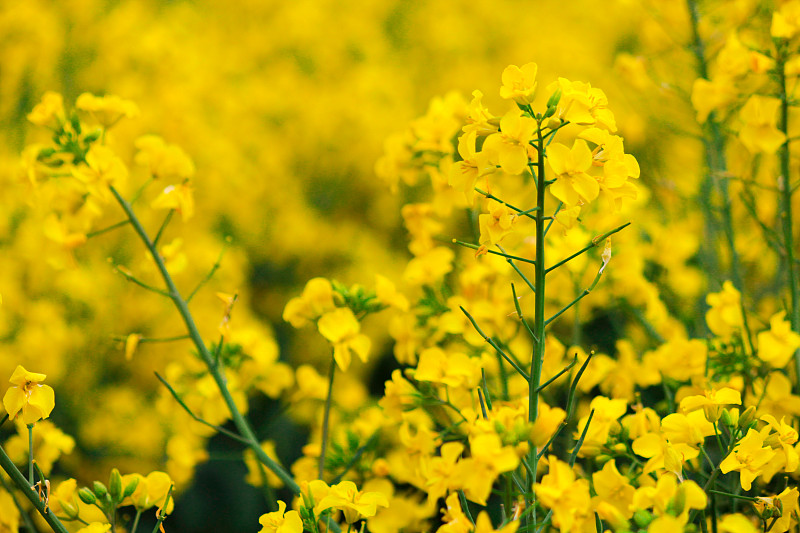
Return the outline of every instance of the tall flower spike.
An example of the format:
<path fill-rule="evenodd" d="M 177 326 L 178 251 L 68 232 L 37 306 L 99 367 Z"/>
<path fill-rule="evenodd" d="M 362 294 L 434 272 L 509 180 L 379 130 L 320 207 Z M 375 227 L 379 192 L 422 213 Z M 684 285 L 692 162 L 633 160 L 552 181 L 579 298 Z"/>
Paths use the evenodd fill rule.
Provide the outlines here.
<path fill-rule="evenodd" d="M 28 371 L 19 364 L 9 380 L 13 385 L 6 393 L 3 398 L 3 405 L 12 420 L 21 411 L 23 422 L 27 425 L 33 424 L 38 421 L 47 418 L 54 407 L 54 391 L 50 386 L 41 384 L 47 375 Z"/>

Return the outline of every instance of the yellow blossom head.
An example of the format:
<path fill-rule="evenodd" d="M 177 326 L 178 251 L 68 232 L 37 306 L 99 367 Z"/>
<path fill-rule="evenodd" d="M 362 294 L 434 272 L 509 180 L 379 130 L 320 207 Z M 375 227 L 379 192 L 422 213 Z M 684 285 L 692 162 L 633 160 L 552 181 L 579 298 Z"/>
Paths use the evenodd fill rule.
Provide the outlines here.
<path fill-rule="evenodd" d="M 27 371 L 19 364 L 9 380 L 12 385 L 3 397 L 3 405 L 11 419 L 21 412 L 23 421 L 27 426 L 48 417 L 54 407 L 54 391 L 50 386 L 42 384 L 47 375 Z"/>
<path fill-rule="evenodd" d="M 514 65 L 510 65 L 502 72 L 502 79 L 503 85 L 500 90 L 501 97 L 505 99 L 512 99 L 519 104 L 526 105 L 532 103 L 537 85 L 536 78 L 538 67 L 536 63 L 531 62 L 520 67 Z"/>

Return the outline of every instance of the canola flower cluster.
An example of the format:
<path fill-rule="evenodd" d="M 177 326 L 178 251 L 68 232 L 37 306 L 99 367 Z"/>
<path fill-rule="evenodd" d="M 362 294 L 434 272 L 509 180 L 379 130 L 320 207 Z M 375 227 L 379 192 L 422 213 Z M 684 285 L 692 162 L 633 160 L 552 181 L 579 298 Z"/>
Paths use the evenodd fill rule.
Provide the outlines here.
<path fill-rule="evenodd" d="M 83 93 L 68 110 L 60 94 L 46 93 L 27 119 L 52 133 L 50 141 L 25 148 L 22 175 L 42 213 L 42 232 L 60 248 L 47 258 L 59 267 L 74 267 L 94 238 L 133 229 L 150 256 L 137 258 L 126 247 L 111 251 L 113 270 L 159 302 L 170 299 L 187 333 L 174 339 L 125 334 L 125 359 L 140 363 L 146 342 L 192 341 L 196 353 L 170 356 L 158 405 L 159 423 L 166 427 L 167 471 L 141 476 L 112 470 L 108 481 L 80 489 L 72 478 L 50 487 L 50 468 L 76 443 L 47 420 L 54 401 L 39 375 L 18 367 L 3 403 L 19 434 L 3 442 L 4 467 L 17 489 L 0 493 L 0 522 L 13 532 L 34 506 L 55 531 L 66 521 L 82 531 L 116 530 L 119 508 L 135 506 L 134 532 L 141 512 L 156 505 L 159 526 L 171 509 L 173 486 L 189 483 L 196 463 L 205 459 L 205 439 L 218 430 L 247 445 L 248 482 L 263 486 L 273 510 L 260 517 L 261 531 L 293 533 L 359 527 L 372 531 L 629 531 L 702 530 L 783 532 L 798 527 L 799 304 L 793 220 L 796 163 L 791 154 L 798 2 L 786 2 L 773 10 L 752 1 L 701 18 L 694 3 L 658 5 L 661 20 L 683 29 L 697 68 L 687 98 L 704 144 L 705 174 L 656 196 L 642 184 L 648 168 L 626 151 L 604 91 L 563 77 L 541 85 L 536 63 L 507 67 L 498 90 L 508 109 L 495 116 L 476 90 L 471 101 L 453 93 L 433 101 L 427 114 L 388 141 L 375 173 L 410 201 L 401 208 L 413 254 L 400 278 L 375 276 L 374 290 L 314 277 L 282 313 L 295 328 L 314 325 L 331 350 L 327 379 L 308 363 L 294 368 L 279 360 L 274 340 L 238 303 L 238 293 L 217 293 L 216 312 L 188 305 L 218 273 L 220 258 L 204 274 L 198 258 L 187 259 L 180 238 L 161 244 L 167 230 L 196 216 L 193 162 L 182 149 L 152 134 L 121 143 L 114 134 L 139 112 L 128 99 Z M 280 466 L 273 442 L 259 442 L 247 418 L 248 399 L 258 394 L 291 403 L 294 418 L 312 428 L 308 443 L 288 470 Z M 352 369 L 374 357 L 375 343 L 364 331 L 374 314 L 389 316 L 386 326 L 398 365 L 378 402 L 371 400 Z M 609 354 L 582 350 L 600 338 L 584 318 L 618 308 L 622 314 Z M 647 210 L 671 210 L 682 196 L 698 197 L 702 213 L 678 226 L 663 224 Z M 666 73 L 685 77 L 673 49 L 652 30 L 643 46 L 662 51 Z M 643 87 L 649 82 L 643 59 L 623 54 L 618 63 Z M 715 287 L 705 298 L 707 313 L 684 309 L 704 292 L 704 282 Z M 194 273 L 196 284 L 182 293 L 172 278 Z M 282 485 L 296 497 L 288 504 L 269 491 Z M 695 262 L 726 277 L 704 281 Z M 10 474 L 28 460 L 28 485 Z M 200 320 L 219 326 L 200 335 Z M 691 234 L 709 239 L 703 247 Z M 230 419 L 235 432 L 220 426 Z"/>

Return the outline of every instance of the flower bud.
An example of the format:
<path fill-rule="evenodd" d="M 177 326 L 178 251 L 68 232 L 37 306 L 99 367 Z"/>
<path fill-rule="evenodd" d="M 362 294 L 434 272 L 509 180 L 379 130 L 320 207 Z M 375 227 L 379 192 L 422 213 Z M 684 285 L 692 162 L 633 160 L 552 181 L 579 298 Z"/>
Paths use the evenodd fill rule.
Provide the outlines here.
<path fill-rule="evenodd" d="M 99 139 L 103 131 L 99 130 L 95 130 L 86 134 L 84 137 L 84 142 L 87 144 L 94 142 Z"/>
<path fill-rule="evenodd" d="M 79 510 L 76 502 L 71 503 L 64 501 L 60 501 L 61 507 L 65 515 L 69 520 L 76 520 L 79 514 Z"/>
<path fill-rule="evenodd" d="M 650 512 L 643 509 L 639 509 L 634 512 L 633 518 L 636 524 L 641 528 L 647 528 L 649 524 L 653 521 L 654 515 Z"/>
<path fill-rule="evenodd" d="M 109 493 L 105 485 L 98 481 L 93 482 L 93 490 L 96 497 L 102 499 Z"/>
<path fill-rule="evenodd" d="M 134 476 L 129 483 L 125 487 L 122 497 L 126 498 L 132 495 L 135 491 L 139 483 L 139 478 Z"/>
<path fill-rule="evenodd" d="M 562 95 L 562 91 L 560 87 L 548 98 L 547 104 L 547 108 L 555 108 L 558 104 Z"/>
<path fill-rule="evenodd" d="M 120 501 L 122 493 L 122 479 L 119 471 L 117 468 L 113 468 L 110 474 L 109 481 L 109 494 L 113 501 Z"/>
<path fill-rule="evenodd" d="M 69 118 L 70 124 L 75 132 L 79 134 L 81 133 L 81 126 L 79 118 L 74 110 L 73 111 Z"/>
<path fill-rule="evenodd" d="M 734 426 L 734 422 L 732 418 L 731 414 L 727 409 L 723 409 L 720 415 L 719 419 L 722 423 L 724 425 L 728 427 Z"/>
<path fill-rule="evenodd" d="M 749 406 L 739 417 L 738 422 L 738 426 L 743 429 L 747 429 L 755 421 L 756 415 L 756 406 Z"/>
<path fill-rule="evenodd" d="M 548 129 L 554 130 L 558 128 L 562 125 L 563 121 L 559 118 L 557 117 L 553 117 L 549 119 L 545 125 Z"/>
<path fill-rule="evenodd" d="M 78 492 L 79 499 L 85 503 L 89 505 L 96 503 L 96 497 L 93 491 L 86 487 L 82 487 Z"/>

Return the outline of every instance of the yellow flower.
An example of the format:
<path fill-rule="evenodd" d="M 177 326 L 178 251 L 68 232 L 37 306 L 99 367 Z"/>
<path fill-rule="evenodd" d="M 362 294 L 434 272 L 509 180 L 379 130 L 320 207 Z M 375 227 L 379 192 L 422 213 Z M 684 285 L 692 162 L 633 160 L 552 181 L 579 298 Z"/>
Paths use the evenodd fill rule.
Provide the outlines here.
<path fill-rule="evenodd" d="M 784 455 L 780 459 L 780 465 L 785 467 L 785 472 L 794 472 L 800 463 L 800 456 L 794 446 L 798 441 L 798 432 L 791 426 L 785 423 L 783 417 L 779 423 L 774 416 L 768 414 L 761 417 L 761 420 L 769 424 L 760 431 L 765 440 L 765 443 L 774 449 L 780 448 Z"/>
<path fill-rule="evenodd" d="M 443 496 L 450 490 L 457 488 L 457 475 L 458 471 L 457 464 L 464 450 L 464 446 L 459 442 L 447 442 L 441 446 L 440 452 L 440 456 L 423 456 L 420 466 L 421 472 L 426 482 L 426 490 L 429 502 L 434 502 Z"/>
<path fill-rule="evenodd" d="M 356 353 L 362 361 L 366 362 L 371 343 L 368 337 L 360 333 L 360 324 L 349 308 L 338 308 L 321 316 L 317 324 L 320 333 L 333 344 L 334 352 L 333 356 L 337 364 L 342 371 L 346 371 L 351 363 L 352 352 Z"/>
<path fill-rule="evenodd" d="M 438 529 L 436 533 L 468 533 L 474 528 L 462 509 L 458 493 L 454 492 L 445 499 L 445 507 L 442 519 L 443 525 Z"/>
<path fill-rule="evenodd" d="M 180 213 L 184 222 L 188 221 L 194 215 L 194 205 L 193 188 L 188 180 L 180 184 L 167 186 L 151 203 L 151 208 L 156 209 L 173 209 Z"/>
<path fill-rule="evenodd" d="M 618 470 L 614 460 L 607 462 L 603 469 L 592 474 L 592 482 L 597 496 L 593 499 L 593 503 L 606 502 L 615 508 L 625 519 L 629 519 L 632 515 L 634 511 L 630 507 L 634 497 L 635 489 L 630 483 L 627 477 L 623 476 Z"/>
<path fill-rule="evenodd" d="M 761 528 L 756 526 L 751 519 L 740 513 L 726 515 L 720 520 L 718 530 L 723 533 L 757 533 L 761 531 Z"/>
<path fill-rule="evenodd" d="M 135 476 L 139 480 L 135 490 L 132 495 L 124 499 L 121 505 L 133 505 L 139 510 L 145 510 L 151 507 L 156 506 L 163 507 L 167 495 L 173 485 L 173 482 L 169 475 L 160 471 L 155 471 L 145 476 L 138 474 L 130 474 L 122 476 L 122 486 L 126 488 Z M 174 506 L 174 495 L 170 494 L 169 502 L 165 510 L 166 513 L 171 513 Z"/>
<path fill-rule="evenodd" d="M 705 123 L 711 112 L 722 109 L 736 101 L 737 95 L 736 90 L 728 79 L 722 79 L 709 81 L 703 78 L 695 79 L 692 89 L 691 98 L 691 102 L 697 113 L 696 118 L 699 123 Z"/>
<path fill-rule="evenodd" d="M 784 489 L 781 493 L 772 498 L 760 497 L 761 501 L 754 504 L 757 511 L 763 511 L 766 506 L 772 507 L 773 512 L 779 510 L 778 518 L 771 525 L 770 533 L 783 533 L 789 530 L 792 525 L 797 523 L 796 517 L 800 509 L 798 506 L 798 499 L 799 493 L 796 487 Z"/>
<path fill-rule="evenodd" d="M 127 361 L 131 361 L 135 353 L 142 338 L 142 334 L 132 333 L 126 337 L 124 354 Z"/>
<path fill-rule="evenodd" d="M 376 278 L 376 299 L 383 304 L 393 307 L 401 311 L 407 311 L 409 307 L 408 299 L 402 293 L 398 291 L 394 283 L 387 278 L 377 273 Z"/>
<path fill-rule="evenodd" d="M 27 425 L 33 424 L 37 421 L 47 418 L 54 407 L 54 391 L 50 386 L 41 384 L 46 378 L 46 374 L 33 373 L 26 370 L 19 364 L 9 380 L 14 386 L 9 388 L 3 399 L 3 405 L 12 420 L 21 410 L 22 414 L 22 421 Z"/>
<path fill-rule="evenodd" d="M 306 284 L 300 297 L 292 298 L 287 304 L 283 312 L 283 319 L 289 322 L 296 328 L 302 327 L 310 321 L 315 320 L 323 314 L 335 308 L 333 297 L 333 290 L 331 282 L 324 278 L 319 277 L 310 279 Z"/>
<path fill-rule="evenodd" d="M 263 528 L 258 533 L 302 533 L 303 529 L 303 525 L 302 520 L 298 512 L 293 510 L 285 512 L 286 506 L 285 502 L 278 500 L 279 511 L 264 514 L 259 518 L 259 522 Z"/>
<path fill-rule="evenodd" d="M 503 171 L 509 174 L 517 175 L 523 172 L 529 163 L 529 143 L 537 126 L 535 121 L 531 118 L 523 116 L 519 109 L 512 109 L 501 118 L 500 125 L 500 132 L 488 136 L 483 146 L 483 150 L 489 154 L 492 162 L 499 164 Z"/>
<path fill-rule="evenodd" d="M 417 381 L 424 381 L 437 383 L 455 388 L 460 387 L 471 388 L 477 385 L 481 375 L 481 362 L 479 358 L 473 358 L 463 353 L 457 352 L 446 352 L 438 347 L 432 347 L 424 350 L 419 354 L 419 361 L 414 376 Z"/>
<path fill-rule="evenodd" d="M 785 134 L 776 128 L 776 115 L 781 104 L 779 99 L 757 95 L 752 95 L 740 111 L 740 117 L 744 123 L 739 133 L 739 138 L 746 148 L 752 153 L 762 152 L 773 155 L 786 140 Z"/>
<path fill-rule="evenodd" d="M 593 160 L 592 153 L 584 139 L 577 139 L 571 149 L 560 143 L 553 143 L 547 150 L 547 160 L 555 175 L 555 181 L 550 188 L 551 193 L 569 207 L 590 202 L 598 196 L 600 188 L 596 179 L 586 172 L 592 167 Z"/>
<path fill-rule="evenodd" d="M 477 130 L 473 129 L 461 136 L 458 143 L 458 151 L 462 161 L 455 161 L 450 168 L 448 183 L 454 188 L 463 192 L 465 199 L 470 206 L 474 203 L 475 191 L 475 184 L 478 178 L 494 170 L 489 164 L 486 152 L 476 152 Z"/>
<path fill-rule="evenodd" d="M 723 406 L 728 405 L 742 405 L 741 394 L 737 391 L 728 387 L 723 387 L 717 390 L 706 390 L 703 395 L 694 395 L 683 398 L 680 403 L 680 410 L 686 413 L 700 409 L 704 410 L 706 419 L 710 422 L 716 422 L 720 417 Z"/>
<path fill-rule="evenodd" d="M 661 516 L 669 514 L 676 516 L 682 525 L 687 522 L 690 509 L 704 509 L 707 504 L 707 497 L 704 491 L 693 481 L 679 482 L 675 476 L 668 475 L 659 477 L 656 486 L 647 486 L 638 488 L 634 496 L 632 505 L 633 509 L 653 509 L 654 514 Z"/>
<path fill-rule="evenodd" d="M 559 89 L 562 93 L 555 116 L 567 121 L 582 125 L 591 125 L 598 124 L 603 126 L 610 131 L 616 131 L 616 123 L 612 112 L 607 108 L 608 100 L 604 92 L 597 88 L 592 88 L 590 84 L 583 82 L 573 82 L 565 78 L 560 78 L 548 86 L 548 91 L 552 93 Z"/>
<path fill-rule="evenodd" d="M 165 179 L 184 180 L 194 176 L 195 168 L 191 160 L 180 147 L 166 144 L 162 138 L 154 135 L 145 135 L 136 140 L 135 145 L 139 150 L 135 158 L 136 163 L 147 166 L 154 179 Z"/>
<path fill-rule="evenodd" d="M 351 524 L 363 517 L 371 517 L 376 514 L 378 506 L 388 507 L 388 500 L 384 494 L 377 492 L 367 492 L 359 491 L 354 483 L 350 481 L 344 481 L 336 485 L 330 487 L 330 491 L 315 505 L 314 512 L 318 514 L 326 509 L 335 508 L 343 511 L 347 522 Z"/>
<path fill-rule="evenodd" d="M 64 120 L 63 98 L 61 94 L 50 91 L 47 91 L 43 96 L 41 102 L 34 107 L 27 117 L 30 122 L 39 126 L 51 127 L 55 127 Z"/>
<path fill-rule="evenodd" d="M 734 449 L 720 464 L 721 473 L 726 473 L 736 470 L 740 472 L 740 482 L 743 490 L 750 490 L 753 480 L 761 474 L 764 466 L 775 456 L 776 452 L 769 447 L 764 445 L 764 437 L 757 431 L 751 428 L 745 437 L 739 441 Z"/>
<path fill-rule="evenodd" d="M 0 531 L 5 532 L 12 532 L 17 533 L 21 516 L 18 507 L 11 495 L 6 491 L 0 491 Z"/>
<path fill-rule="evenodd" d="M 76 107 L 81 110 L 86 111 L 104 128 L 107 129 L 111 127 L 124 117 L 130 118 L 139 114 L 138 107 L 131 101 L 122 99 L 118 96 L 114 95 L 99 97 L 93 95 L 89 93 L 82 93 L 76 101 Z"/>
<path fill-rule="evenodd" d="M 772 21 L 770 31 L 771 36 L 776 38 L 789 39 L 797 35 L 800 30 L 800 2 L 794 1 L 790 1 L 782 4 L 779 10 L 773 13 Z"/>
<path fill-rule="evenodd" d="M 559 527 L 561 531 L 579 531 L 584 530 L 579 525 L 585 521 L 591 513 L 591 499 L 588 479 L 577 479 L 574 471 L 567 463 L 560 461 L 554 457 L 550 457 L 547 461 L 550 470 L 534 488 L 542 504 L 553 511 L 553 523 Z"/>
<path fill-rule="evenodd" d="M 706 321 L 710 330 L 716 335 L 724 337 L 730 336 L 741 328 L 743 324 L 743 320 L 740 301 L 740 294 L 730 281 L 724 281 L 722 292 L 708 294 L 706 299 L 708 304 L 711 308 L 706 312 Z"/>
<path fill-rule="evenodd" d="M 486 136 L 498 131 L 497 120 L 481 102 L 483 95 L 481 91 L 476 90 L 472 93 L 473 99 L 468 106 L 468 115 L 466 119 L 466 124 L 462 129 L 465 135 L 474 131 L 480 136 Z"/>
<path fill-rule="evenodd" d="M 495 530 L 491 522 L 489 515 L 486 511 L 481 511 L 478 515 L 473 533 L 515 533 L 520 525 L 520 520 L 512 520 L 498 530 Z"/>
<path fill-rule="evenodd" d="M 515 65 L 510 65 L 503 70 L 502 77 L 503 86 L 500 89 L 500 96 L 505 99 L 512 99 L 519 104 L 524 105 L 533 103 L 534 95 L 537 85 L 536 78 L 538 67 L 536 63 L 532 62 L 519 67 Z"/>
<path fill-rule="evenodd" d="M 481 246 L 476 255 L 484 253 L 488 247 L 493 246 L 499 242 L 512 232 L 513 226 L 517 218 L 517 214 L 505 205 L 498 203 L 493 203 L 489 209 L 490 213 L 483 213 L 479 215 L 479 221 L 480 235 L 479 242 Z"/>
<path fill-rule="evenodd" d="M 792 357 L 794 353 L 800 346 L 800 335 L 792 331 L 790 322 L 784 319 L 786 312 L 782 311 L 772 316 L 770 320 L 770 330 L 761 332 L 757 335 L 758 345 L 757 357 L 774 368 L 782 368 L 786 366 Z"/>
<path fill-rule="evenodd" d="M 128 178 L 128 170 L 120 158 L 108 147 L 96 144 L 89 149 L 85 159 L 85 165 L 80 165 L 72 170 L 73 176 L 85 184 L 91 194 L 105 200 L 110 196 L 106 191 L 106 186 L 119 186 Z"/>
<path fill-rule="evenodd" d="M 454 252 L 449 248 L 441 246 L 429 250 L 409 261 L 403 276 L 410 283 L 417 286 L 428 285 L 432 285 L 440 280 L 453 269 Z"/>

